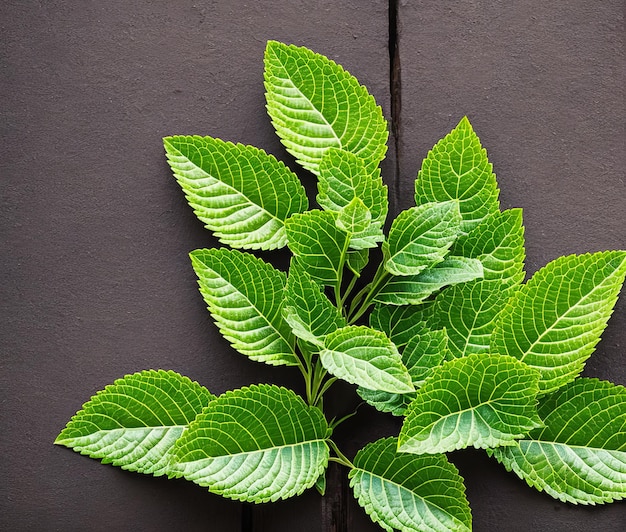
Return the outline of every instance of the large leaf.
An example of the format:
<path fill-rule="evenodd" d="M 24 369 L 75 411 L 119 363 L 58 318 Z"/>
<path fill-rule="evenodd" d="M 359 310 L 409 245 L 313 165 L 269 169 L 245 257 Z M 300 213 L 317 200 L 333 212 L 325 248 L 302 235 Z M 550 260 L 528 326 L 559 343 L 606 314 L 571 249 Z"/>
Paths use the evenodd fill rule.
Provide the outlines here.
<path fill-rule="evenodd" d="M 401 212 L 391 225 L 388 238 L 383 245 L 385 256 L 385 267 L 388 272 L 396 276 L 416 275 L 442 261 L 448 252 L 450 247 L 460 232 L 460 217 L 457 202 L 452 201 L 441 203 L 432 203 L 411 208 Z"/>
<path fill-rule="evenodd" d="M 163 139 L 169 163 L 192 208 L 197 216 L 223 243 L 235 248 L 256 249 L 273 249 L 286 245 L 284 221 L 294 213 L 305 211 L 308 207 L 307 196 L 296 175 L 272 156 L 255 147 L 232 143 L 209 137 L 191 136 L 174 136 Z"/>
<path fill-rule="evenodd" d="M 585 504 L 607 503 L 626 497 L 626 388 L 595 379 L 576 379 L 541 402 L 538 412 L 545 422 L 545 428 L 533 431 L 514 446 L 494 449 L 490 451 L 509 471 L 513 471 L 531 486 L 565 502 Z"/>
<path fill-rule="evenodd" d="M 419 454 L 446 452 L 470 446 L 482 448 L 513 444 L 515 439 L 523 437 L 528 431 L 541 425 L 536 408 L 539 373 L 511 357 L 499 355 L 473 354 L 452 360 L 433 370 L 422 387 L 418 390 L 416 399 L 411 403 L 399 436 L 400 451 Z"/>
<path fill-rule="evenodd" d="M 365 87 L 361 86 L 357 79 L 331 60 L 306 48 L 269 41 L 264 55 L 267 109 L 277 133 L 286 147 L 304 167 L 317 174 L 321 159 L 330 147 L 341 148 L 362 158 L 369 172 L 376 168 L 386 153 L 387 125 L 381 110 Z"/>
<path fill-rule="evenodd" d="M 416 275 L 396 276 L 389 277 L 385 284 L 378 290 L 373 300 L 380 303 L 395 305 L 416 305 L 421 303 L 432 294 L 446 286 L 464 283 L 483 277 L 482 263 L 477 259 L 473 259 L 462 257 L 452 257 L 448 256 L 443 261 L 428 269 Z"/>
<path fill-rule="evenodd" d="M 432 202 L 444 202 L 450 200 L 458 200 L 462 219 L 462 227 L 465 232 L 470 231 L 489 215 L 499 210 L 498 190 L 495 176 L 492 171 L 492 166 L 488 161 L 486 152 L 483 148 L 468 119 L 464 117 L 453 131 L 435 145 L 423 162 L 415 184 L 415 199 L 417 205 Z"/>
<path fill-rule="evenodd" d="M 350 237 L 336 226 L 336 215 L 330 212 L 314 210 L 303 214 L 294 215 L 287 221 L 286 226 L 289 247 L 299 262 L 314 280 L 327 285 L 333 285 L 341 278 L 343 264 L 345 260 Z"/>
<path fill-rule="evenodd" d="M 446 332 L 442 330 L 431 331 L 423 328 L 417 335 L 412 337 L 402 351 L 402 361 L 408 371 L 415 388 L 421 386 L 429 375 L 444 361 L 448 353 Z M 409 393 L 399 394 L 359 387 L 356 392 L 370 405 L 383 412 L 387 412 L 397 416 L 404 415 L 409 405 L 416 397 L 416 393 Z"/>
<path fill-rule="evenodd" d="M 203 249 L 194 251 L 190 254 L 193 267 L 199 279 L 200 290 L 216 323 L 222 334 L 232 345 L 235 349 L 253 360 L 273 365 L 297 365 L 298 361 L 294 352 L 295 338 L 282 316 L 283 292 L 286 282 L 285 274 L 275 269 L 270 265 L 250 254 L 228 249 Z"/>
<path fill-rule="evenodd" d="M 290 267 L 285 294 L 285 302 L 283 310 L 284 317 L 291 327 L 295 335 L 306 341 L 319 346 L 323 346 L 325 336 L 339 328 L 347 325 L 346 320 L 321 290 L 320 286 L 315 283 L 302 267 L 295 260 Z"/>
<path fill-rule="evenodd" d="M 445 328 L 450 341 L 449 346 L 451 354 L 455 357 L 460 357 L 472 353 L 484 353 L 489 352 L 490 341 L 498 316 L 513 292 L 502 285 L 501 281 L 490 281 L 480 280 L 450 287 L 438 294 L 435 300 L 434 311 L 434 319 L 439 327 Z"/>
<path fill-rule="evenodd" d="M 382 332 L 363 326 L 346 326 L 326 336 L 323 349 L 320 354 L 320 359 L 323 365 L 330 373 L 348 382 L 362 386 L 369 389 L 386 391 L 394 393 L 404 393 L 415 391 L 410 376 L 401 361 L 401 356 L 396 347 Z"/>
<path fill-rule="evenodd" d="M 471 515 L 469 505 L 465 495 L 465 487 L 457 469 L 442 454 L 416 456 L 396 452 L 397 438 L 386 438 L 369 444 L 358 452 L 354 460 L 354 468 L 349 471 L 350 484 L 359 503 L 366 511 L 373 521 L 389 532 L 396 529 L 406 531 L 441 532 L 462 531 L 467 532 L 471 531 Z"/>
<path fill-rule="evenodd" d="M 92 458 L 132 471 L 159 476 L 169 472 L 169 462 L 174 444 L 193 420 L 215 397 L 197 383 L 172 371 L 148 370 L 120 378 L 93 396 L 71 420 L 55 440 L 55 444 L 64 445 Z"/>
<path fill-rule="evenodd" d="M 374 247 L 384 238 L 382 230 L 388 212 L 387 186 L 383 184 L 378 167 L 372 176 L 368 171 L 361 158 L 347 151 L 334 148 L 329 148 L 322 159 L 319 168 L 318 194 L 317 201 L 323 209 L 337 212 L 341 212 L 358 198 L 369 214 L 370 220 L 366 227 L 361 229 L 351 236 L 351 248 L 358 249 Z"/>
<path fill-rule="evenodd" d="M 297 495 L 314 485 L 327 466 L 330 451 L 326 442 L 328 427 L 322 411 L 315 407 L 308 407 L 300 397 L 290 390 L 273 385 L 259 384 L 225 393 L 209 405 L 196 419 L 175 447 L 172 468 L 179 475 L 202 486 L 208 487 L 210 491 L 232 499 L 258 503 L 278 500 Z"/>
<path fill-rule="evenodd" d="M 548 393 L 573 380 L 582 370 L 587 359 L 594 350 L 611 314 L 626 273 L 626 251 L 608 251 L 589 254 L 560 257 L 539 270 L 516 294 L 505 307 L 491 340 L 491 350 L 513 356 L 530 366 L 541 372 L 540 389 L 542 393 Z"/>
<path fill-rule="evenodd" d="M 521 283 L 524 278 L 524 262 L 525 258 L 524 237 L 524 228 L 522 224 L 522 209 L 512 209 L 502 212 L 498 211 L 490 214 L 477 226 L 466 235 L 459 237 L 453 247 L 452 254 L 480 259 L 484 268 L 484 278 L 488 280 L 500 280 L 501 284 L 512 285 Z"/>

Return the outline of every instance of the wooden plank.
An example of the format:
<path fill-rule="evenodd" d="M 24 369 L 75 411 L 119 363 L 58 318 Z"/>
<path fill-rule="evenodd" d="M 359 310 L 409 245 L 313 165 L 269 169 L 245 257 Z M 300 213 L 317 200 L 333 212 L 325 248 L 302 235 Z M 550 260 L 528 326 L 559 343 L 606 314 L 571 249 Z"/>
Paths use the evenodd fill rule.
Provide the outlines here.
<path fill-rule="evenodd" d="M 626 186 L 623 172 L 626 164 L 623 2 L 543 2 L 535 0 L 520 2 L 428 2 L 419 0 L 399 3 L 399 54 L 401 73 L 401 106 L 398 197 L 403 208 L 412 204 L 413 182 L 422 160 L 434 143 L 452 129 L 464 115 L 468 115 L 487 150 L 499 180 L 503 207 L 524 207 L 528 256 L 527 269 L 530 274 L 560 255 L 625 247 L 626 241 Z M 624 529 L 624 507 L 622 503 L 595 508 L 566 506 L 534 490 L 477 451 L 453 455 L 467 483 L 476 531 L 514 531 L 537 530 L 568 531 Z M 584 374 L 626 385 L 626 360 L 622 354 L 626 338 L 626 300 L 622 296 L 596 353 L 590 359 Z"/>

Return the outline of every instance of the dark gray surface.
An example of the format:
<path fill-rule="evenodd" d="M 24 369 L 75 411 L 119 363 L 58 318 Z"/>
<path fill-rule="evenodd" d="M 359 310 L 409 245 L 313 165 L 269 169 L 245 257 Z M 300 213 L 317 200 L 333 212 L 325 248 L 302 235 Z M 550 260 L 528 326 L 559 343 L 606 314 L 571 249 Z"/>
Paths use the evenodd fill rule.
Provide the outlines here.
<path fill-rule="evenodd" d="M 0 368 L 2 432 L 0 529 L 20 531 L 241 530 L 242 517 L 256 532 L 309 531 L 342 530 L 329 524 L 337 497 L 321 502 L 315 492 L 273 505 L 249 507 L 211 495 L 192 485 L 128 473 L 50 445 L 59 430 L 90 395 L 121 375 L 152 367 L 170 368 L 196 379 L 215 393 L 257 381 L 299 385 L 292 371 L 255 364 L 232 352 L 211 323 L 197 290 L 186 253 L 195 248 L 217 244 L 193 217 L 165 163 L 160 137 L 170 134 L 208 134 L 263 147 L 294 166 L 276 138 L 263 108 L 262 57 L 265 41 L 270 38 L 305 45 L 338 61 L 367 86 L 390 117 L 387 36 L 387 2 L 238 2 L 147 2 L 132 4 L 111 1 L 4 1 L 0 6 L 0 26 L 3 38 L 0 84 L 2 107 L 1 206 L 3 295 L 0 304 L 3 327 Z M 530 272 L 561 254 L 625 247 L 623 14 L 620 2 L 569 2 L 567 8 L 532 2 L 467 2 L 453 9 L 441 3 L 412 1 L 399 4 L 402 97 L 399 180 L 395 182 L 394 152 L 385 163 L 384 176 L 398 195 L 397 207 L 408 207 L 419 162 L 433 144 L 467 113 L 489 152 L 500 181 L 504 206 L 525 208 Z M 594 509 L 565 506 L 529 488 L 477 452 L 454 455 L 466 478 L 477 531 L 524 530 L 622 530 L 625 503 Z M 626 306 L 623 298 L 586 373 L 626 384 Z M 342 427 L 338 435 L 351 455 L 362 443 L 392 431 L 394 422 L 368 411 L 357 422 Z M 377 530 L 349 497 L 345 514 L 350 532 Z M 340 405 L 346 392 L 339 387 L 330 397 Z"/>

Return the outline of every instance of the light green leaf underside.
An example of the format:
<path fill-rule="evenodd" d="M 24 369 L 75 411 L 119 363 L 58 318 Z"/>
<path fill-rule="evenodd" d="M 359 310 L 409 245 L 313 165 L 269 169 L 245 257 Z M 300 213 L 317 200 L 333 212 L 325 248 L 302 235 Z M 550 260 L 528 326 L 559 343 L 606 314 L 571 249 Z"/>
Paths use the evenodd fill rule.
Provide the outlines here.
<path fill-rule="evenodd" d="M 320 354 L 321 363 L 330 373 L 350 383 L 359 385 L 369 389 L 386 391 L 394 393 L 405 393 L 414 391 L 410 376 L 406 368 L 402 365 L 401 357 L 395 345 L 382 332 L 363 326 L 346 326 L 326 336 L 323 349 Z"/>
<path fill-rule="evenodd" d="M 272 41 L 268 41 L 264 58 L 264 73 L 267 107 L 273 125 L 282 142 L 301 165 L 316 174 L 323 155 L 329 147 L 341 148 L 362 158 L 369 171 L 373 171 L 385 156 L 388 131 L 381 109 L 358 80 L 330 59 L 304 48 Z"/>
<path fill-rule="evenodd" d="M 325 336 L 341 327 L 347 326 L 347 322 L 340 312 L 325 295 L 320 288 L 297 262 L 293 262 L 290 268 L 285 293 L 285 305 L 283 309 L 283 314 L 295 335 L 304 340 L 318 346 L 323 346 Z"/>
<path fill-rule="evenodd" d="M 431 331 L 423 328 L 419 334 L 411 338 L 402 352 L 402 361 L 407 369 L 415 388 L 421 386 L 434 369 L 442 363 L 447 355 L 447 336 L 444 330 Z M 378 410 L 398 416 L 404 415 L 409 405 L 416 398 L 416 393 L 399 394 L 373 390 L 359 387 L 356 392 L 369 404 Z"/>
<path fill-rule="evenodd" d="M 93 396 L 71 420 L 55 440 L 55 444 L 63 445 L 90 457 L 131 471 L 159 476 L 168 473 L 171 451 L 175 442 L 193 420 L 215 397 L 199 384 L 171 371 L 149 370 L 120 378 Z"/>
<path fill-rule="evenodd" d="M 404 347 L 411 339 L 425 328 L 425 324 L 423 315 L 418 307 L 410 305 L 400 306 L 393 306 L 381 304 L 376 304 L 370 314 L 370 326 L 383 332 L 389 337 L 398 348 Z"/>
<path fill-rule="evenodd" d="M 500 312 L 513 292 L 502 285 L 501 281 L 491 281 L 479 280 L 450 287 L 438 294 L 435 300 L 434 311 L 434 321 L 438 327 L 445 328 L 449 338 L 449 347 L 451 354 L 455 357 L 461 357 L 471 353 L 489 353 L 490 339 Z"/>
<path fill-rule="evenodd" d="M 388 237 L 383 246 L 385 254 L 385 267 L 388 272 L 396 276 L 416 275 L 442 261 L 448 252 L 450 247 L 460 232 L 460 217 L 457 202 L 451 201 L 442 203 L 431 203 L 408 209 L 400 213 L 391 226 Z"/>
<path fill-rule="evenodd" d="M 513 444 L 515 439 L 520 438 L 530 430 L 541 425 L 536 409 L 536 402 L 538 373 L 511 357 L 498 355 L 472 354 L 465 357 L 455 359 L 435 368 L 422 387 L 418 390 L 416 399 L 410 404 L 399 438 L 401 451 L 419 454 L 446 452 L 470 446 L 482 448 Z"/>
<path fill-rule="evenodd" d="M 297 365 L 298 361 L 294 351 L 295 339 L 288 325 L 282 317 L 283 291 L 286 283 L 285 274 L 275 269 L 270 265 L 248 253 L 223 248 L 196 250 L 190 254 L 193 267 L 199 280 L 200 290 L 209 310 L 222 334 L 236 350 L 253 360 L 273 365 Z"/>
<path fill-rule="evenodd" d="M 163 139 L 169 163 L 176 177 L 197 217 L 210 229 L 221 242 L 235 248 L 254 249 L 272 249 L 286 246 L 284 222 L 292 214 L 305 211 L 308 207 L 308 198 L 296 175 L 274 157 L 255 147 L 232 143 L 209 137 L 191 136 L 174 136 Z"/>
<path fill-rule="evenodd" d="M 208 487 L 210 491 L 232 499 L 258 503 L 278 500 L 301 494 L 306 489 L 312 487 L 323 473 L 328 463 L 329 451 L 326 441 L 328 426 L 321 411 L 314 407 L 309 407 L 294 392 L 278 386 L 262 384 L 227 392 L 211 403 L 197 418 L 176 445 L 172 469 L 179 475 L 202 486 Z"/>
<path fill-rule="evenodd" d="M 350 484 L 359 503 L 366 511 L 373 521 L 389 532 L 396 529 L 404 531 L 436 532 L 467 531 L 471 531 L 471 515 L 469 505 L 465 495 L 465 487 L 457 469 L 442 455 L 425 455 L 421 456 L 409 455 L 396 452 L 397 438 L 386 438 L 369 444 L 358 452 L 354 460 L 354 469 L 349 471 Z"/>
<path fill-rule="evenodd" d="M 492 166 L 488 161 L 486 152 L 483 148 L 468 119 L 464 117 L 453 131 L 435 145 L 423 162 L 415 184 L 415 199 L 417 205 L 432 202 L 442 202 L 450 200 L 458 200 L 461 214 L 463 231 L 467 232 L 475 227 L 490 214 L 499 211 L 498 190 L 495 176 L 492 171 Z"/>
<path fill-rule="evenodd" d="M 448 256 L 441 262 L 417 275 L 393 276 L 383 285 L 374 298 L 375 302 L 393 305 L 416 305 L 421 303 L 432 294 L 446 286 L 472 281 L 483 276 L 483 270 L 482 263 L 477 259 L 471 259 L 463 257 L 454 257 Z"/>
<path fill-rule="evenodd" d="M 506 305 L 491 340 L 491 351 L 509 354 L 541 372 L 540 393 L 548 393 L 571 381 L 581 372 L 588 357 L 592 354 L 611 314 L 626 273 L 626 251 L 608 251 L 599 253 L 560 257 L 535 273 Z"/>
<path fill-rule="evenodd" d="M 323 209 L 340 213 L 357 199 L 362 203 L 369 218 L 367 225 L 352 231 L 350 246 L 354 249 L 362 249 L 374 247 L 384 238 L 382 230 L 388 210 L 387 187 L 383 184 L 379 168 L 372 174 L 368 172 L 361 158 L 347 151 L 334 148 L 329 148 L 322 159 L 319 168 L 318 192 L 317 201 Z"/>
<path fill-rule="evenodd" d="M 452 249 L 452 254 L 478 259 L 482 262 L 484 270 L 484 278 L 488 280 L 500 280 L 502 284 L 513 285 L 521 283 L 524 279 L 524 264 L 525 258 L 524 235 L 524 228 L 522 224 L 522 209 L 512 209 L 502 212 L 498 211 L 490 214 L 478 225 L 467 234 L 458 238 Z"/>
<path fill-rule="evenodd" d="M 349 243 L 349 236 L 336 226 L 336 215 L 330 212 L 315 210 L 302 214 L 296 214 L 287 221 L 286 226 L 289 247 L 299 262 L 313 279 L 325 285 L 333 285 L 341 278 L 342 262 Z"/>
<path fill-rule="evenodd" d="M 582 378 L 568 384 L 541 402 L 538 412 L 545 422 L 545 428 L 535 430 L 514 446 L 495 449 L 490 451 L 509 471 L 513 471 L 531 486 L 565 502 L 584 504 L 608 503 L 626 497 L 626 388 L 595 379 Z"/>

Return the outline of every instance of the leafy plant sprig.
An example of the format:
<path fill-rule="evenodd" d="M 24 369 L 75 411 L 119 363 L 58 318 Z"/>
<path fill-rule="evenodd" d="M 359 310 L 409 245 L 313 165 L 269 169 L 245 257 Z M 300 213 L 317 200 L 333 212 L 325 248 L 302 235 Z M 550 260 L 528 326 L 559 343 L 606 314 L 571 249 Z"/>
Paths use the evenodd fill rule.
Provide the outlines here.
<path fill-rule="evenodd" d="M 467 117 L 429 152 L 415 182 L 415 206 L 399 213 L 385 233 L 388 201 L 379 166 L 386 153 L 387 124 L 372 95 L 339 65 L 307 49 L 269 41 L 265 53 L 265 82 L 268 112 L 281 141 L 300 164 L 318 178 L 317 208 L 311 210 L 305 190 L 292 170 L 262 150 L 209 137 L 175 136 L 163 139 L 169 163 L 194 212 L 227 248 L 194 250 L 190 256 L 206 304 L 219 329 L 235 350 L 257 362 L 298 367 L 305 381 L 305 398 L 283 387 L 267 384 L 251 385 L 216 396 L 197 383 L 171 371 L 148 370 L 121 378 L 94 396 L 70 421 L 54 442 L 135 472 L 185 478 L 228 498 L 258 503 L 292 497 L 315 485 L 323 493 L 324 473 L 330 460 L 345 465 L 356 500 L 384 530 L 470 531 L 471 515 L 462 478 L 444 453 L 471 446 L 482 449 L 531 485 L 562 501 L 583 504 L 608 503 L 626 496 L 626 388 L 579 375 L 607 323 L 626 275 L 626 250 L 560 257 L 524 281 L 524 232 L 521 209 L 501 210 L 495 174 Z M 350 460 L 333 441 L 333 431 L 342 420 L 326 420 L 323 396 L 338 378 L 356 386 L 357 393 L 374 408 L 405 418 L 399 436 L 368 443 Z M 288 275 L 248 251 L 286 247 L 293 253 Z M 382 258 L 369 282 L 362 278 L 372 250 L 381 246 Z"/>

